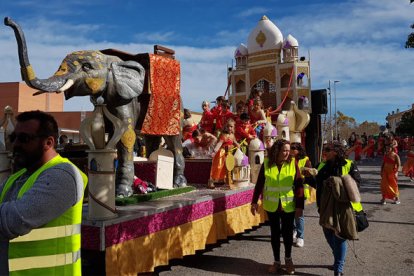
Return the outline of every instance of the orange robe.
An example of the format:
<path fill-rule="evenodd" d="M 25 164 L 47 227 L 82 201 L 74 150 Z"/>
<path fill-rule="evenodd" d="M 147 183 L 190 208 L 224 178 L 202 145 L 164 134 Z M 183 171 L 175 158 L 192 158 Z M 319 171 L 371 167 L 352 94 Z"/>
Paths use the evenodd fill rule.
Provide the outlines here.
<path fill-rule="evenodd" d="M 219 139 L 223 141 L 223 143 L 218 151 L 215 155 L 212 161 L 212 165 L 210 175 L 210 179 L 211 179 L 215 182 L 224 182 L 225 177 L 227 172 L 226 169 L 225 162 L 227 155 L 226 150 L 226 146 L 229 149 L 233 148 L 233 140 L 222 135 Z"/>
<path fill-rule="evenodd" d="M 398 180 L 395 174 L 397 171 L 396 165 L 396 161 L 392 159 L 387 156 L 384 156 L 383 161 L 383 167 L 381 183 L 381 189 L 382 197 L 385 199 L 389 199 L 394 200 L 396 196 L 397 198 L 399 195 L 398 185 L 397 182 Z"/>
<path fill-rule="evenodd" d="M 407 155 L 407 159 L 403 166 L 402 171 L 406 177 L 414 178 L 414 152 L 412 151 L 410 151 Z"/>

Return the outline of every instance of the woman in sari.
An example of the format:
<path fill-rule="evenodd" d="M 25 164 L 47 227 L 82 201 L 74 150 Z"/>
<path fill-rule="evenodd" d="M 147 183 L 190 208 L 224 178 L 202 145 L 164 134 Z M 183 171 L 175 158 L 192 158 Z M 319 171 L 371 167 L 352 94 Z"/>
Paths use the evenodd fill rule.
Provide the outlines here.
<path fill-rule="evenodd" d="M 409 177 L 412 182 L 414 182 L 414 144 L 411 144 L 410 149 L 410 150 L 407 155 L 407 159 L 403 166 L 402 171 L 403 172 L 405 176 Z"/>
<path fill-rule="evenodd" d="M 394 151 L 392 144 L 386 144 L 385 149 L 385 153 L 381 169 L 381 191 L 382 195 L 381 204 L 385 205 L 387 199 L 392 200 L 394 204 L 400 204 L 399 197 L 399 193 L 397 181 L 398 181 L 398 170 L 401 164 L 399 156 Z"/>

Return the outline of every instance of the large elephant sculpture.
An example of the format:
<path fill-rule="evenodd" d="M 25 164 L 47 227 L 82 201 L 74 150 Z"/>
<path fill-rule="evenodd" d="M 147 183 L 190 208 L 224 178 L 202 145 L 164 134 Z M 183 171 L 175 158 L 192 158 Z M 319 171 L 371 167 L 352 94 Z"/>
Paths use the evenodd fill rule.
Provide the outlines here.
<path fill-rule="evenodd" d="M 118 154 L 118 165 L 116 177 L 116 196 L 130 196 L 132 192 L 132 186 L 134 174 L 133 153 L 134 142 L 136 137 L 134 129 L 147 111 L 148 99 L 143 96 L 143 91 L 145 83 L 145 69 L 138 61 L 121 58 L 108 50 L 102 51 L 77 51 L 69 54 L 65 57 L 56 73 L 47 79 L 38 79 L 29 61 L 24 34 L 19 25 L 7 16 L 3 22 L 14 30 L 18 46 L 19 61 L 21 68 L 22 79 L 31 87 L 40 90 L 34 94 L 49 93 L 64 93 L 66 100 L 75 96 L 84 96 L 89 95 L 93 104 L 98 97 L 103 97 L 109 111 L 129 126 L 117 146 Z M 185 160 L 182 154 L 181 133 L 173 135 L 163 135 L 167 148 L 174 153 L 174 187 L 186 186 L 187 181 L 184 175 Z M 145 140 L 147 148 L 147 155 L 158 148 L 161 139 L 161 135 L 146 135 Z"/>

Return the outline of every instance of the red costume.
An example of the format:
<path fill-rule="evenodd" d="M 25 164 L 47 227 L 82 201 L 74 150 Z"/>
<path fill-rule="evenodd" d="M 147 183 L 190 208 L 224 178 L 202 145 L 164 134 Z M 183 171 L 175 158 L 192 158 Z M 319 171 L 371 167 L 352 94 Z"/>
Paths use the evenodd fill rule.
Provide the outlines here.
<path fill-rule="evenodd" d="M 210 111 L 204 111 L 201 119 L 199 124 L 200 128 L 201 128 L 210 133 L 213 133 L 214 131 L 214 114 Z"/>
<path fill-rule="evenodd" d="M 227 120 L 234 117 L 234 115 L 231 111 L 227 110 L 221 110 L 221 111 L 216 118 L 216 130 L 219 130 L 223 128 L 226 124 Z"/>
<path fill-rule="evenodd" d="M 255 130 L 249 121 L 244 121 L 238 120 L 240 121 L 236 122 L 235 136 L 237 141 L 240 141 L 244 139 L 249 143 L 251 139 L 255 138 L 256 137 L 256 133 Z"/>

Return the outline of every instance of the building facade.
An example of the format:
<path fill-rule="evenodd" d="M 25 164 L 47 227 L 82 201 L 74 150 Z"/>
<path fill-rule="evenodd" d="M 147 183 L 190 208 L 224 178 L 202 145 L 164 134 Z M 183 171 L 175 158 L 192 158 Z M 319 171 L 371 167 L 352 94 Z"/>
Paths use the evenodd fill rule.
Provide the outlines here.
<path fill-rule="evenodd" d="M 401 111 L 398 109 L 395 111 L 393 111 L 386 116 L 386 120 L 388 125 L 389 131 L 393 132 L 395 133 L 398 126 L 401 121 L 403 115 L 408 112 L 414 113 L 414 102 L 409 110 Z"/>
<path fill-rule="evenodd" d="M 19 113 L 32 110 L 39 110 L 47 112 L 54 116 L 57 121 L 60 129 L 79 130 L 81 121 L 91 112 L 63 112 L 64 104 L 64 97 L 63 93 L 58 94 L 56 93 L 46 93 L 39 95 L 33 96 L 33 93 L 37 92 L 37 90 L 29 87 L 23 82 L 8 82 L 4 83 L 0 83 L 0 113 L 4 113 L 6 106 L 10 106 L 12 108 L 14 116 L 15 116 Z"/>

